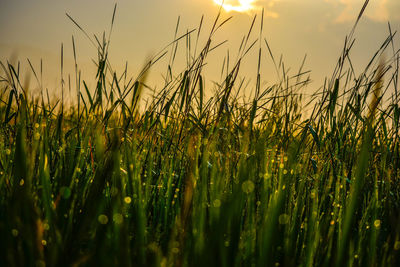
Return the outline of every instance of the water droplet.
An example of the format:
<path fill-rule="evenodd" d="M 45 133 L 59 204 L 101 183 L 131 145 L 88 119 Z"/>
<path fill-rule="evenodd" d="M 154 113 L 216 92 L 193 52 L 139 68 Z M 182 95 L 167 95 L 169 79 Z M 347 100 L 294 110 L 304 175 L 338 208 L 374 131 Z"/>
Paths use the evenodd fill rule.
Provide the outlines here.
<path fill-rule="evenodd" d="M 221 201 L 219 199 L 215 199 L 213 202 L 213 206 L 216 208 L 219 208 L 221 205 Z"/>
<path fill-rule="evenodd" d="M 11 232 L 14 237 L 17 237 L 19 233 L 20 232 L 16 229 L 12 229 Z"/>
<path fill-rule="evenodd" d="M 34 140 L 36 141 L 40 140 L 40 136 L 41 138 L 40 133 L 36 132 L 34 136 Z"/>
<path fill-rule="evenodd" d="M 374 225 L 376 228 L 380 228 L 381 224 L 381 222 L 379 219 L 374 221 Z"/>
<path fill-rule="evenodd" d="M 113 216 L 113 221 L 117 224 L 121 224 L 123 222 L 123 218 L 122 214 L 118 213 L 115 213 Z"/>
<path fill-rule="evenodd" d="M 313 211 L 312 214 L 315 218 L 318 214 L 317 211 Z"/>
<path fill-rule="evenodd" d="M 127 204 L 130 204 L 132 200 L 131 197 L 128 196 L 124 198 L 124 202 Z"/>
<path fill-rule="evenodd" d="M 71 195 L 71 191 L 69 187 L 61 187 L 60 192 L 60 193 L 62 197 L 62 198 L 67 199 L 69 199 Z"/>
<path fill-rule="evenodd" d="M 106 215 L 102 214 L 98 216 L 98 219 L 99 223 L 104 225 L 108 223 L 108 217 Z"/>
<path fill-rule="evenodd" d="M 244 182 L 243 181 L 242 188 L 243 192 L 244 192 L 248 194 L 254 191 L 255 186 L 253 182 L 249 180 L 248 180 Z"/>

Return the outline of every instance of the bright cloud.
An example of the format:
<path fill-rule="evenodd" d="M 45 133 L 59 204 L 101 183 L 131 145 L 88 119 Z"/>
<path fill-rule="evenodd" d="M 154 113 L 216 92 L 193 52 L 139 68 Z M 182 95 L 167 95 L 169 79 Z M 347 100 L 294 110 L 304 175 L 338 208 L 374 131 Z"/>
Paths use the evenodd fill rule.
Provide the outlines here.
<path fill-rule="evenodd" d="M 340 23 L 354 21 L 366 0 L 324 0 L 327 2 L 332 4 L 336 7 L 338 7 L 342 10 L 336 18 L 335 22 Z M 385 22 L 391 19 L 389 8 L 390 0 L 371 0 L 368 5 L 365 14 L 365 16 L 372 20 L 380 22 Z"/>
<path fill-rule="evenodd" d="M 274 18 L 278 17 L 278 14 L 272 11 L 271 10 L 276 2 L 280 0 L 213 0 L 216 5 L 222 6 L 225 11 L 229 12 L 233 12 L 248 13 L 252 11 L 257 11 L 261 10 L 264 6 L 265 10 L 265 15 L 269 17 L 274 17 Z"/>
<path fill-rule="evenodd" d="M 269 17 L 276 18 L 280 16 L 275 6 L 279 1 L 284 2 L 296 2 L 296 4 L 301 3 L 300 1 L 304 1 L 308 4 L 322 0 L 213 0 L 216 5 L 222 6 L 226 12 L 253 13 L 256 11 L 260 11 L 263 7 L 266 16 Z M 364 16 L 373 21 L 379 22 L 396 21 L 400 21 L 400 0 L 370 0 L 365 13 Z M 326 3 L 332 6 L 332 11 L 334 15 L 334 23 L 341 23 L 354 22 L 366 0 L 323 0 Z"/>
<path fill-rule="evenodd" d="M 235 1 L 225 0 L 214 0 L 215 3 L 222 6 L 225 10 L 229 12 L 231 11 L 242 12 L 246 12 L 252 10 L 256 8 L 253 4 L 254 4 L 255 0 L 239 0 Z"/>

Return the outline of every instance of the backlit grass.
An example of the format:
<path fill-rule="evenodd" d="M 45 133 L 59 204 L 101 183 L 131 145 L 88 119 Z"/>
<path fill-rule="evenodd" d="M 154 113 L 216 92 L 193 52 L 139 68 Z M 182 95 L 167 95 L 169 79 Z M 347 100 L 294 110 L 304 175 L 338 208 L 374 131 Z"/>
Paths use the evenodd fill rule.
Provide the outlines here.
<path fill-rule="evenodd" d="M 309 82 L 306 72 L 300 70 L 296 76 L 289 76 L 280 62 L 275 63 L 282 79 L 275 84 L 264 87 L 258 74 L 251 101 L 243 101 L 239 96 L 245 82 L 238 77 L 241 62 L 249 49 L 259 49 L 261 55 L 274 57 L 265 40 L 250 42 L 253 26 L 243 40 L 238 59 L 230 64 L 221 83 L 216 84 L 212 97 L 205 97 L 206 85 L 203 69 L 209 52 L 217 46 L 212 39 L 224 22 L 217 18 L 204 47 L 198 47 L 187 68 L 180 74 L 168 72 L 165 77 L 165 83 L 145 107 L 141 99 L 146 88 L 147 72 L 159 59 L 166 55 L 163 51 L 149 62 L 138 77 L 131 79 L 113 72 L 108 60 L 108 38 L 93 40 L 98 46 L 96 88 L 89 88 L 77 74 L 75 106 L 66 106 L 64 96 L 64 83 L 58 88 L 62 93 L 59 99 L 48 99 L 45 89 L 38 95 L 29 94 L 29 86 L 22 82 L 18 66 L 2 62 L 0 117 L 0 266 L 7 266 L 265 266 L 400 266 L 400 225 L 399 98 L 398 87 L 399 53 L 392 48 L 394 33 L 390 34 L 363 73 L 356 77 L 351 67 L 347 67 L 354 31 L 348 36 L 334 72 L 322 88 L 314 93 L 308 106 L 302 90 Z M 194 43 L 202 27 L 201 23 L 198 30 L 176 38 L 168 47 L 173 54 L 178 42 Z M 386 50 L 386 62 L 379 56 Z M 41 75 L 33 69 L 35 76 Z"/>

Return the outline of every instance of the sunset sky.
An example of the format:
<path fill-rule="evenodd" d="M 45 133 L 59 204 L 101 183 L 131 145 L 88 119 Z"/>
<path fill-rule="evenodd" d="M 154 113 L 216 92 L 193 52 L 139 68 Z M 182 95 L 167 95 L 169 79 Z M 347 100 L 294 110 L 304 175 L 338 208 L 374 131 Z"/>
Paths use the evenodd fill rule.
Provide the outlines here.
<path fill-rule="evenodd" d="M 254 15 L 260 16 L 263 7 L 265 11 L 264 33 L 276 57 L 283 55 L 284 62 L 296 72 L 303 58 L 307 54 L 306 68 L 312 71 L 311 77 L 315 82 L 315 87 L 319 87 L 324 77 L 331 74 L 343 46 L 344 38 L 350 31 L 364 1 L 359 0 L 225 0 L 222 17 L 234 16 L 215 36 L 215 44 L 226 39 L 229 41 L 210 55 L 208 80 L 218 80 L 223 58 L 229 50 L 233 56 L 237 51 L 242 37 L 247 33 Z M 66 1 L 42 0 L 0 0 L 0 60 L 20 61 L 26 65 L 26 58 L 30 58 L 34 66 L 39 66 L 40 58 L 44 59 L 44 74 L 50 87 L 59 80 L 60 45 L 64 42 L 66 63 L 72 71 L 72 34 L 76 41 L 78 61 L 84 75 L 90 75 L 92 66 L 91 59 L 96 58 L 96 50 L 65 14 L 69 14 L 91 35 L 109 31 L 113 9 L 115 1 L 105 0 L 70 0 Z M 158 52 L 173 39 L 177 19 L 180 15 L 180 26 L 179 35 L 198 27 L 202 15 L 204 15 L 203 37 L 205 38 L 218 12 L 221 0 L 119 0 L 110 49 L 111 63 L 120 71 L 128 60 L 130 68 L 130 74 L 136 76 L 146 59 Z M 394 31 L 400 30 L 400 0 L 371 0 L 365 16 L 360 23 L 356 33 L 356 43 L 351 56 L 357 68 L 361 69 L 388 35 L 388 21 Z M 257 65 L 257 48 L 248 57 L 243 68 L 243 75 L 253 76 Z M 270 61 L 266 53 L 263 65 L 264 80 L 273 82 L 276 78 Z M 151 73 L 155 81 L 160 78 L 165 69 L 160 61 L 160 67 Z M 185 54 L 183 50 L 175 70 L 177 73 L 182 66 Z M 254 41 L 258 36 L 259 27 L 259 19 L 253 34 Z M 179 45 L 184 50 L 185 43 Z M 400 41 L 397 35 L 396 44 Z"/>

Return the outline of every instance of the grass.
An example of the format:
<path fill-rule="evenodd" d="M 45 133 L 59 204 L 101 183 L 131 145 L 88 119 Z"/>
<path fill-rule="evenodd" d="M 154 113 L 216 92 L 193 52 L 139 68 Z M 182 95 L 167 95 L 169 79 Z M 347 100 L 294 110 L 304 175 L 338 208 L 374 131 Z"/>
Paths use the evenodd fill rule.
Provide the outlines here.
<path fill-rule="evenodd" d="M 76 106 L 65 105 L 63 82 L 61 99 L 50 99 L 44 89 L 40 95 L 29 95 L 29 85 L 22 84 L 18 66 L 2 62 L 3 73 L 0 98 L 0 235 L 0 264 L 6 266 L 298 266 L 400 266 L 399 103 L 398 83 L 399 55 L 393 44 L 394 33 L 390 33 L 361 75 L 355 76 L 349 56 L 354 40 L 354 29 L 346 39 L 343 52 L 331 77 L 320 90 L 314 93 L 308 106 L 302 90 L 309 82 L 308 73 L 301 69 L 297 75 L 290 77 L 280 61 L 275 66 L 282 79 L 272 86 L 262 86 L 259 69 L 253 99 L 243 102 L 239 96 L 245 82 L 238 75 L 242 60 L 250 49 L 259 46 L 260 59 L 264 52 L 276 63 L 268 43 L 262 39 L 262 27 L 258 41 L 250 42 L 255 20 L 245 36 L 236 61 L 224 64 L 225 76 L 210 98 L 205 96 L 206 86 L 203 70 L 209 52 L 219 46 L 211 41 L 224 22 L 218 16 L 204 46 L 194 52 L 186 45 L 190 55 L 187 68 L 181 74 L 173 74 L 169 67 L 163 86 L 144 108 L 142 99 L 146 84 L 148 70 L 160 59 L 167 55 L 166 49 L 151 59 L 137 78 L 128 79 L 125 71 L 120 77 L 113 71 L 108 59 L 109 37 L 91 39 L 98 52 L 96 87 L 91 90 L 76 69 Z M 192 43 L 193 36 L 199 38 L 202 22 L 197 31 L 178 36 L 169 46 L 172 66 L 178 42 Z M 33 75 L 40 81 L 40 73 L 32 67 Z M 380 60 L 385 50 L 389 60 Z M 312 109 L 304 115 L 303 108 Z M 74 21 L 89 39 L 89 35 Z"/>

